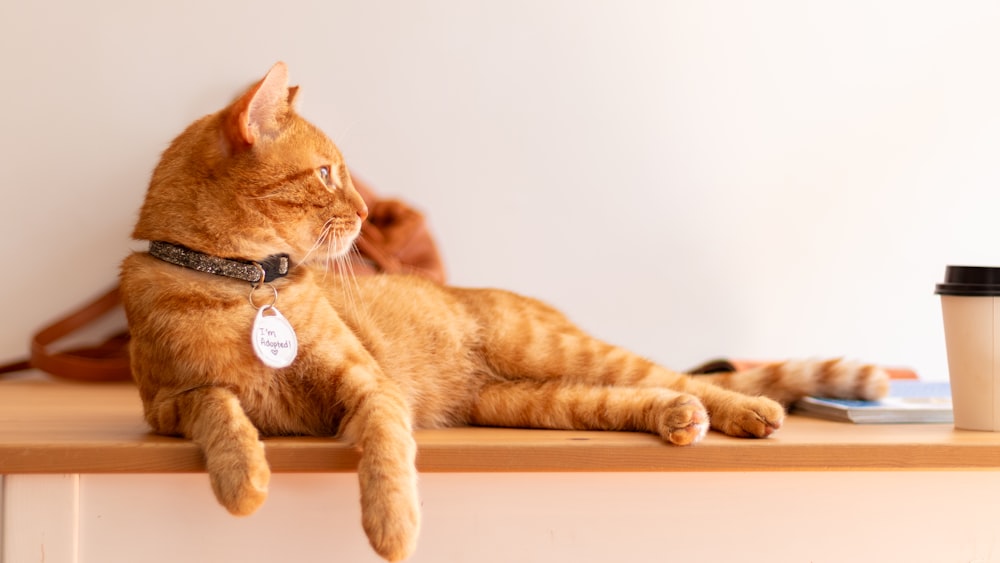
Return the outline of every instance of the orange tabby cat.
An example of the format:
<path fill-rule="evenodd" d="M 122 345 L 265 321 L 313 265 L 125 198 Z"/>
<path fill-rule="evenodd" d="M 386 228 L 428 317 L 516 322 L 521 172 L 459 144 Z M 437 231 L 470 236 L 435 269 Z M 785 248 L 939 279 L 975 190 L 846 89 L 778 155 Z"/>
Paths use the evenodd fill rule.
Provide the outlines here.
<path fill-rule="evenodd" d="M 709 426 L 732 436 L 766 437 L 782 425 L 784 404 L 808 393 L 867 398 L 882 396 L 887 388 L 886 374 L 877 368 L 836 361 L 779 363 L 747 373 L 693 378 L 670 371 L 623 349 L 593 339 L 544 303 L 499 290 L 449 288 L 417 277 L 382 275 L 348 280 L 326 272 L 349 251 L 368 212 L 334 143 L 292 109 L 297 88 L 288 88 L 286 67 L 278 62 L 263 79 L 224 110 L 196 121 L 169 146 L 153 174 L 133 237 L 151 242 L 150 252 L 134 252 L 122 265 L 122 291 L 132 336 L 132 366 L 150 426 L 158 433 L 189 437 L 201 447 L 217 500 L 234 514 L 251 514 L 265 499 L 270 474 L 260 435 L 335 435 L 360 446 L 359 477 L 364 528 L 374 549 L 387 560 L 401 560 L 413 553 L 420 523 L 412 429 L 466 424 L 541 428 L 626 430 L 652 432 L 670 444 L 687 445 L 702 439 Z"/>

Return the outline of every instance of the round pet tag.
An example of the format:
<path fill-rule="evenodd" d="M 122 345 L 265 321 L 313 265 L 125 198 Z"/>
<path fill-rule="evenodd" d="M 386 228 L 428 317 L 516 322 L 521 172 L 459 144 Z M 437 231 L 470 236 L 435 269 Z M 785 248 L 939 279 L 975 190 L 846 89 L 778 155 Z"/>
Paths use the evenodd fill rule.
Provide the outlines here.
<path fill-rule="evenodd" d="M 297 354 L 297 337 L 292 327 L 276 308 L 272 306 L 264 306 L 259 309 L 253 324 L 252 335 L 252 342 L 255 353 L 264 364 L 273 368 L 283 368 L 292 364 Z M 268 310 L 274 314 L 265 315 Z"/>

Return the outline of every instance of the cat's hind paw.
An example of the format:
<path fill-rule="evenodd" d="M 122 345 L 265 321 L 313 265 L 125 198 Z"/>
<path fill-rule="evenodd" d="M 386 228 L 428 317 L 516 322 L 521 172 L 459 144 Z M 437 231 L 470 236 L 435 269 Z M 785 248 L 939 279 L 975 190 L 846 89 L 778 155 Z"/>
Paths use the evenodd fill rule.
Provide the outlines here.
<path fill-rule="evenodd" d="M 682 395 L 672 399 L 667 407 L 661 413 L 656 429 L 661 438 L 672 444 L 681 446 L 695 443 L 704 438 L 710 426 L 708 414 L 701 402 L 695 397 L 691 395 Z"/>
<path fill-rule="evenodd" d="M 779 403 L 766 397 L 742 397 L 714 413 L 712 420 L 714 428 L 730 436 L 764 438 L 769 436 L 781 427 L 786 413 Z"/>

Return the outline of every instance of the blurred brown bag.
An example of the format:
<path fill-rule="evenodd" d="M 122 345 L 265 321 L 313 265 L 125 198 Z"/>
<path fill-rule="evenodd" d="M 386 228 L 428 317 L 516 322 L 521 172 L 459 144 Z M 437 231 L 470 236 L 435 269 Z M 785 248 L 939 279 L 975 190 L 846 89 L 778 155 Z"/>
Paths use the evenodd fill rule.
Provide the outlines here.
<path fill-rule="evenodd" d="M 352 266 L 356 275 L 364 275 L 376 273 L 403 273 L 421 275 L 439 283 L 445 282 L 445 271 L 437 246 L 428 229 L 423 215 L 402 201 L 377 198 L 367 184 L 355 177 L 352 182 L 369 207 L 369 215 L 363 226 L 356 244 L 360 255 L 355 256 Z M 0 374 L 30 369 L 38 369 L 61 378 L 82 381 L 117 381 L 131 379 L 128 354 L 128 330 L 117 333 L 98 345 L 55 352 L 52 345 L 120 306 L 119 287 L 115 288 L 40 330 L 32 338 L 29 358 L 0 366 Z"/>
<path fill-rule="evenodd" d="M 356 274 L 385 273 L 404 273 L 421 275 L 439 283 L 445 283 L 445 269 L 436 244 L 422 214 L 400 200 L 377 198 L 367 184 L 353 176 L 353 184 L 369 207 L 369 216 L 362 226 L 361 234 L 356 243 L 363 259 L 352 264 Z"/>

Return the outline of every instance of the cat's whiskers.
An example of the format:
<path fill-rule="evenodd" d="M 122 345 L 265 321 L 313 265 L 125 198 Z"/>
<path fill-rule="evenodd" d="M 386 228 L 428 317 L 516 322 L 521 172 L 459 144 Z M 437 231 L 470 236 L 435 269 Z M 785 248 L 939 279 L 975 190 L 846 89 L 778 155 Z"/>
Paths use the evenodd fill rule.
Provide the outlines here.
<path fill-rule="evenodd" d="M 335 234 L 328 237 L 326 245 L 326 254 L 324 264 L 325 272 L 328 273 L 335 264 L 336 260 L 336 247 L 339 236 Z"/>
<path fill-rule="evenodd" d="M 315 260 L 323 263 L 323 279 L 325 281 L 332 268 L 338 277 L 338 284 L 343 295 L 345 307 L 349 309 L 354 316 L 361 318 L 369 318 L 367 309 L 359 298 L 360 288 L 352 266 L 352 262 L 355 255 L 361 256 L 353 243 L 348 246 L 345 237 L 335 233 L 334 223 L 336 219 L 330 219 L 324 225 L 315 242 L 303 258 L 302 263 L 316 252 L 321 252 L 326 255 Z"/>
<path fill-rule="evenodd" d="M 344 298 L 345 305 L 356 318 L 365 319 L 370 318 L 364 302 L 360 297 L 360 287 L 352 266 L 354 246 L 352 244 L 348 251 L 334 252 L 332 256 L 339 279 L 339 285 Z M 341 238 L 335 236 L 338 247 L 343 245 Z"/>
<path fill-rule="evenodd" d="M 348 251 L 343 254 L 343 259 L 345 263 L 346 274 L 351 283 L 353 289 L 357 296 L 356 302 L 360 304 L 360 318 L 368 319 L 368 312 L 365 300 L 362 298 L 361 289 L 352 265 L 356 257 L 360 261 L 362 258 L 361 254 L 356 245 L 352 242 Z"/>
<path fill-rule="evenodd" d="M 329 236 L 333 226 L 334 219 L 330 219 L 324 224 L 318 237 L 312 246 L 302 258 L 301 263 L 307 262 L 308 258 L 326 242 Z"/>
<path fill-rule="evenodd" d="M 331 268 L 336 269 L 340 267 L 341 263 L 341 258 L 344 253 L 342 240 L 343 236 L 337 233 L 332 224 L 324 241 L 325 247 L 325 257 L 323 258 L 325 274 L 329 272 Z"/>

